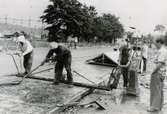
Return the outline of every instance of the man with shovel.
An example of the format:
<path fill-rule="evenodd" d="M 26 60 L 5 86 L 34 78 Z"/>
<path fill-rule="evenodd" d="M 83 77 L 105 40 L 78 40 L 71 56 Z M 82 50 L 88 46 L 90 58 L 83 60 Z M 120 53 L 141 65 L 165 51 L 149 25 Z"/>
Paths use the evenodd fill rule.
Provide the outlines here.
<path fill-rule="evenodd" d="M 62 76 L 63 70 L 63 68 L 65 68 L 67 72 L 67 79 L 70 85 L 71 84 L 73 83 L 73 79 L 71 71 L 71 66 L 72 58 L 71 51 L 64 46 L 62 45 L 58 45 L 58 43 L 53 41 L 54 42 L 51 42 L 49 43 L 50 49 L 45 59 L 42 63 L 43 65 L 44 63 L 49 61 L 52 56 L 53 58 L 56 62 L 55 67 L 55 75 L 53 84 L 58 85 L 60 81 L 64 80 L 63 79 L 63 74 Z M 57 55 L 53 57 L 54 54 L 55 54 Z"/>
<path fill-rule="evenodd" d="M 33 59 L 33 47 L 30 42 L 26 39 L 25 39 L 24 35 L 23 35 L 19 33 L 15 36 L 17 37 L 16 41 L 18 44 L 19 50 L 20 52 L 15 53 L 21 57 L 22 55 L 23 57 L 23 65 L 25 70 L 24 75 L 28 74 L 31 70 Z"/>

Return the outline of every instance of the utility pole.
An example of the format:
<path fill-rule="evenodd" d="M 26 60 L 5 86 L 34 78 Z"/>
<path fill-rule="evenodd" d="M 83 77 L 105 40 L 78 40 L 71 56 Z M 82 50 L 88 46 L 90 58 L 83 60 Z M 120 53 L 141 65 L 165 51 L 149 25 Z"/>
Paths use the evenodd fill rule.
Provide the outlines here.
<path fill-rule="evenodd" d="M 23 18 L 21 16 L 20 23 L 22 27 L 23 25 Z"/>
<path fill-rule="evenodd" d="M 5 24 L 8 24 L 8 18 L 9 17 L 5 16 Z"/>
<path fill-rule="evenodd" d="M 31 28 L 31 21 L 32 21 L 30 16 L 28 22 L 28 27 Z"/>
<path fill-rule="evenodd" d="M 28 26 L 30 29 L 30 35 L 32 35 L 31 22 L 31 17 L 29 17 L 28 22 Z"/>
<path fill-rule="evenodd" d="M 13 25 L 15 25 L 15 19 L 13 17 L 12 20 Z"/>

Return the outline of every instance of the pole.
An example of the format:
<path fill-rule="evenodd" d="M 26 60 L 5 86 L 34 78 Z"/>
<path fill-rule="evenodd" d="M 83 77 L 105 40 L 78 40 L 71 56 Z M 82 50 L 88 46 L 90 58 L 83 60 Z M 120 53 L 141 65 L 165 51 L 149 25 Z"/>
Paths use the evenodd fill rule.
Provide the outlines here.
<path fill-rule="evenodd" d="M 112 90 L 110 88 L 103 86 L 94 85 L 82 83 L 77 82 L 73 82 L 72 85 L 80 87 L 88 88 L 93 89 L 97 89 L 109 91 Z M 20 76 L 17 77 L 21 77 L 25 78 L 23 77 L 33 79 L 46 81 L 53 82 L 54 79 L 42 77 L 35 76 L 31 76 L 25 77 L 24 75 L 24 77 L 20 75 Z M 60 83 L 69 84 L 69 82 L 68 81 L 64 81 Z"/>
<path fill-rule="evenodd" d="M 97 85 L 96 84 L 96 83 L 90 80 L 76 71 L 74 69 L 73 72 L 77 74 L 81 77 L 85 79 L 93 84 Z"/>
<path fill-rule="evenodd" d="M 14 57 L 12 54 L 7 53 L 8 56 L 9 54 L 12 58 L 16 68 L 18 74 L 20 74 L 20 72 L 18 66 Z"/>

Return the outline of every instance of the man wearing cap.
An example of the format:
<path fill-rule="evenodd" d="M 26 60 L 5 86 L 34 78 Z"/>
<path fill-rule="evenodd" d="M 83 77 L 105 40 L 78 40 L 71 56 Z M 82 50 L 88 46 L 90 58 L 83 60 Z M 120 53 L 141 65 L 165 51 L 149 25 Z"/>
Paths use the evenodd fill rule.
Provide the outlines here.
<path fill-rule="evenodd" d="M 56 42 L 50 42 L 49 44 L 51 49 L 49 51 L 45 59 L 42 63 L 43 65 L 46 61 L 47 63 L 51 57 L 55 54 L 57 55 L 53 58 L 57 61 L 55 67 L 55 75 L 54 82 L 52 82 L 56 85 L 60 84 L 59 83 L 62 79 L 63 68 L 65 68 L 67 72 L 67 79 L 69 83 L 72 83 L 73 81 L 73 79 L 71 71 L 71 64 L 72 58 L 71 51 L 64 46 L 62 45 L 58 45 L 58 43 Z"/>
<path fill-rule="evenodd" d="M 22 53 L 16 53 L 20 56 L 23 56 L 23 65 L 25 70 L 24 74 L 28 74 L 31 70 L 33 59 L 33 47 L 30 42 L 26 39 L 25 39 L 24 35 L 20 34 L 19 34 L 17 38 L 17 41 L 16 42 L 18 43 L 18 47 L 21 52 Z"/>

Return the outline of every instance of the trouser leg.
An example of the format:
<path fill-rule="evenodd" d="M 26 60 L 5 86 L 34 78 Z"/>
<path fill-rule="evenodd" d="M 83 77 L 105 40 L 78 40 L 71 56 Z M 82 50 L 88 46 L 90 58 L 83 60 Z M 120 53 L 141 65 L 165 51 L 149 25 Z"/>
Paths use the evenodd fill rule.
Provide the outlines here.
<path fill-rule="evenodd" d="M 112 84 L 110 86 L 111 88 L 116 89 L 119 83 L 119 81 L 121 73 L 120 74 L 118 70 L 117 72 L 114 72 L 116 73 L 109 75 L 111 76 L 115 79 L 114 80 Z"/>
<path fill-rule="evenodd" d="M 65 62 L 64 65 L 67 72 L 67 78 L 68 82 L 71 82 L 69 83 L 73 82 L 73 77 L 71 71 L 71 65 L 72 57 L 73 56 L 69 55 L 65 58 Z"/>
<path fill-rule="evenodd" d="M 74 46 L 76 50 L 77 47 L 77 42 L 74 42 Z"/>
<path fill-rule="evenodd" d="M 59 83 L 61 79 L 63 70 L 63 63 L 59 62 L 57 62 L 55 66 L 55 72 L 54 83 Z"/>
<path fill-rule="evenodd" d="M 163 80 L 161 78 L 162 75 L 158 73 L 155 73 L 151 75 L 150 88 L 150 107 L 157 110 L 161 110 L 163 106 L 164 100 L 163 86 L 164 88 Z"/>
<path fill-rule="evenodd" d="M 126 87 L 127 87 L 128 81 L 128 68 L 124 68 L 122 69 L 123 81 L 123 86 Z"/>
<path fill-rule="evenodd" d="M 25 73 L 29 73 L 31 71 L 33 60 L 33 52 L 30 52 L 32 53 L 28 53 L 26 56 L 25 54 L 23 64 L 25 71 Z"/>
<path fill-rule="evenodd" d="M 147 59 L 143 57 L 143 71 L 146 72 L 147 63 Z"/>

